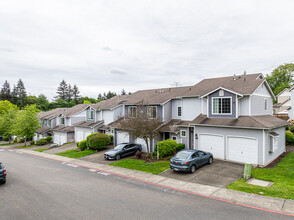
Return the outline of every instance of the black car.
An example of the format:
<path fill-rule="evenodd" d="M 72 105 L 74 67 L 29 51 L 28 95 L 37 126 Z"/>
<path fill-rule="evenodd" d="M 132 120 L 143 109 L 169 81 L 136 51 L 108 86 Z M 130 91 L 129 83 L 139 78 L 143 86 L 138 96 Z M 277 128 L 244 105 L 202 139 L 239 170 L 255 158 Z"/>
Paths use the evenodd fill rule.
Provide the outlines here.
<path fill-rule="evenodd" d="M 6 170 L 3 164 L 0 162 L 0 184 L 5 184 L 6 182 Z"/>
<path fill-rule="evenodd" d="M 171 158 L 170 168 L 175 171 L 189 172 L 193 173 L 197 170 L 195 169 L 198 168 L 206 164 L 211 164 L 213 161 L 213 156 L 211 153 L 198 150 L 192 150 L 184 149 L 176 154 L 175 156 Z"/>
<path fill-rule="evenodd" d="M 123 143 L 118 145 L 113 149 L 109 150 L 104 153 L 104 158 L 107 159 L 114 159 L 118 160 L 123 157 L 133 155 L 137 153 L 135 152 L 141 152 L 142 150 L 142 146 L 139 144 L 127 143 Z"/>

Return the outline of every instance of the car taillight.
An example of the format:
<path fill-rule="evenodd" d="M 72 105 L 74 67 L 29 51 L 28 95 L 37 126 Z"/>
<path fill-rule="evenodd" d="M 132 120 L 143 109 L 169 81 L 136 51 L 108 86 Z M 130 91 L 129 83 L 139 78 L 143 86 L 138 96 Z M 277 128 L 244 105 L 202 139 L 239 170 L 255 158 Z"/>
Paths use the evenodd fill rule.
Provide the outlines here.
<path fill-rule="evenodd" d="M 4 178 L 6 175 L 6 169 L 4 169 Z"/>

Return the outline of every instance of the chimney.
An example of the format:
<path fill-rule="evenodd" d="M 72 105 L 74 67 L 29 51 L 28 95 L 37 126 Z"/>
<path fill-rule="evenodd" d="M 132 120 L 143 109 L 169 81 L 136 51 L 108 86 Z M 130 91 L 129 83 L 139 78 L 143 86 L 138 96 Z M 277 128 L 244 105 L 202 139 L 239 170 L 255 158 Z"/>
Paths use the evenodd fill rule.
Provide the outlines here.
<path fill-rule="evenodd" d="M 236 80 L 236 75 L 235 73 L 233 79 Z"/>

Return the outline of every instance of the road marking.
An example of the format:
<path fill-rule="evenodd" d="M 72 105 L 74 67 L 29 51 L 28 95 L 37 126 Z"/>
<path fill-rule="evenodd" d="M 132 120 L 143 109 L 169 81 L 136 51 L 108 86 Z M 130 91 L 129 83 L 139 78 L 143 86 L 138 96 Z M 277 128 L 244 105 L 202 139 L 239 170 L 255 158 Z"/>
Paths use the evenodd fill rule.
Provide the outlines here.
<path fill-rule="evenodd" d="M 99 171 L 98 170 L 97 174 L 103 175 L 107 176 L 112 174 L 108 173 L 107 173 Z"/>
<path fill-rule="evenodd" d="M 2 151 L 5 151 L 5 149 L 0 149 L 0 153 Z"/>
<path fill-rule="evenodd" d="M 23 154 L 23 152 L 20 152 L 16 151 L 16 153 L 21 154 Z"/>
<path fill-rule="evenodd" d="M 89 169 L 90 172 L 95 172 L 97 171 L 93 169 Z"/>
<path fill-rule="evenodd" d="M 7 151 L 14 152 L 14 150 L 13 150 L 9 150 Z"/>
<path fill-rule="evenodd" d="M 76 168 L 79 166 L 77 165 L 64 162 L 61 164 L 65 165 Z"/>

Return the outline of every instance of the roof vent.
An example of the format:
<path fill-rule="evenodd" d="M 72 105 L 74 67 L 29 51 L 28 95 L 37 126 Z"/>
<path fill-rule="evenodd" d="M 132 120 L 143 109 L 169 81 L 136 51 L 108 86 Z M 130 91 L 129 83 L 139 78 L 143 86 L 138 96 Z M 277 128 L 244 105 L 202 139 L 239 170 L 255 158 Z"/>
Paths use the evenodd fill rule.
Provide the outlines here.
<path fill-rule="evenodd" d="M 236 74 L 234 74 L 233 80 L 236 80 Z"/>
<path fill-rule="evenodd" d="M 246 81 L 246 69 L 244 72 L 244 81 Z"/>

